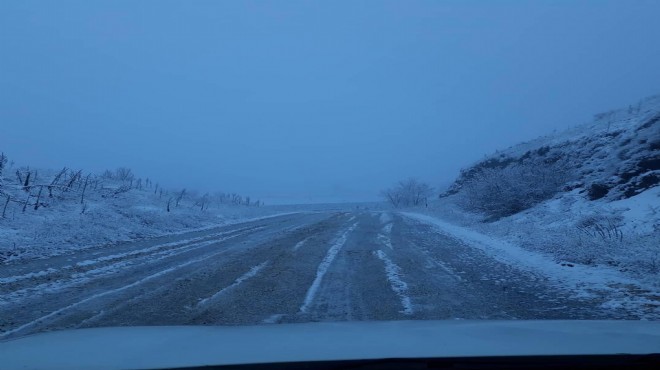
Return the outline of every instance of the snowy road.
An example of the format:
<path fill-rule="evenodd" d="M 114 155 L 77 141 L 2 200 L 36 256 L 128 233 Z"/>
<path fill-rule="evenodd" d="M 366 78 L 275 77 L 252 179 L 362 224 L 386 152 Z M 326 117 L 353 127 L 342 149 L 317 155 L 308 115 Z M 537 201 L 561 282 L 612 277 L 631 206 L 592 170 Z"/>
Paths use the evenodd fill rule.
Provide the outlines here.
<path fill-rule="evenodd" d="M 397 214 L 370 212 L 330 212 L 285 215 L 206 230 L 101 248 L 94 248 L 70 255 L 16 265 L 0 266 L 0 336 L 8 337 L 53 329 L 137 325 L 231 325 L 347 320 L 447 319 L 565 319 L 632 318 L 623 313 L 598 308 L 602 302 L 594 298 L 580 298 L 551 284 L 541 276 L 492 259 L 479 250 L 436 231 L 430 226 Z"/>

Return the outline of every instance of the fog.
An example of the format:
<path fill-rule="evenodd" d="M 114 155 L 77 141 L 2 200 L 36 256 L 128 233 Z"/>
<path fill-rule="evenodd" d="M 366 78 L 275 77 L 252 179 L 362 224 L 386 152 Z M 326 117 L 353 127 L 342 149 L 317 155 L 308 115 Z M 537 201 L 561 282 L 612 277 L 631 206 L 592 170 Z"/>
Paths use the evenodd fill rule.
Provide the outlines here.
<path fill-rule="evenodd" d="M 71 167 L 94 171 L 125 166 L 166 186 L 239 192 L 271 203 L 376 200 L 379 190 L 404 177 L 415 176 L 439 187 L 451 180 L 459 170 L 497 149 L 588 121 L 594 113 L 624 106 L 660 91 L 660 30 L 657 26 L 660 1 L 521 2 L 383 1 L 172 2 L 168 1 L 57 2 L 5 1 L 0 6 L 0 149 L 19 164 L 35 167 Z"/>

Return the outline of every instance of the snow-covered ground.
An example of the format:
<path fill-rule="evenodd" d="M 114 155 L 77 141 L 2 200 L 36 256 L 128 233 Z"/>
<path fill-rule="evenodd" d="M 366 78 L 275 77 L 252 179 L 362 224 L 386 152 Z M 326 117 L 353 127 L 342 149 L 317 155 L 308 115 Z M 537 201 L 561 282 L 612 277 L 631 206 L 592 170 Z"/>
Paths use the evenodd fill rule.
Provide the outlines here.
<path fill-rule="evenodd" d="M 469 226 L 486 233 L 502 237 L 526 249 L 551 254 L 557 261 L 590 265 L 606 265 L 655 284 L 660 284 L 660 146 L 660 96 L 652 96 L 626 108 L 596 115 L 594 121 L 563 132 L 538 138 L 500 151 L 465 169 L 450 188 L 446 196 L 430 204 L 429 212 L 451 222 Z M 491 178 L 513 167 L 536 167 L 558 162 L 568 182 L 553 196 L 522 211 L 512 212 L 504 217 L 466 212 L 466 194 L 470 194 L 473 203 L 495 195 L 489 191 L 470 193 L 470 182 L 491 180 L 477 175 L 487 170 Z M 481 188 L 497 190 L 497 186 L 508 186 L 517 179 L 506 179 Z M 516 193 L 510 193 L 511 201 L 515 201 Z M 541 173 L 552 178 L 552 173 Z"/>
<path fill-rule="evenodd" d="M 202 195 L 188 191 L 176 202 L 181 191 L 162 191 L 154 183 L 133 178 L 129 181 L 110 177 L 82 173 L 76 178 L 76 171 L 66 171 L 57 182 L 58 171 L 11 166 L 7 161 L 1 174 L 2 182 L 0 189 L 0 263 L 17 263 L 21 260 L 59 255 L 97 246 L 195 230 L 286 212 L 286 207 L 273 207 L 239 204 L 234 204 L 233 195 Z M 28 172 L 30 174 L 29 187 L 24 187 Z"/>
<path fill-rule="evenodd" d="M 446 197 L 432 203 L 423 213 L 435 216 L 449 223 L 470 228 L 484 234 L 494 236 L 527 250 L 540 252 L 550 255 L 557 263 L 609 266 L 629 275 L 660 287 L 660 187 L 655 187 L 633 197 L 609 202 L 603 200 L 589 201 L 575 191 L 569 192 L 514 215 L 490 222 L 484 222 L 484 216 L 465 211 L 458 204 L 458 195 Z M 593 225 L 601 225 L 604 229 L 611 228 L 610 235 L 607 230 L 600 233 Z"/>
<path fill-rule="evenodd" d="M 660 285 L 658 285 L 658 275 L 641 275 L 637 269 L 622 269 L 617 265 L 600 264 L 600 265 L 574 263 L 560 260 L 552 250 L 541 248 L 529 248 L 530 242 L 525 233 L 532 226 L 528 224 L 527 229 L 514 232 L 511 223 L 501 229 L 502 223 L 487 228 L 487 224 L 470 222 L 465 219 L 461 221 L 446 214 L 443 219 L 418 212 L 402 212 L 405 216 L 433 226 L 441 233 L 481 250 L 498 261 L 519 269 L 541 274 L 551 282 L 571 291 L 577 297 L 606 296 L 606 300 L 601 308 L 618 308 L 635 313 L 640 317 L 644 317 L 650 312 L 660 312 Z M 563 242 L 572 243 L 568 238 Z M 459 222 L 466 226 L 458 226 Z"/>

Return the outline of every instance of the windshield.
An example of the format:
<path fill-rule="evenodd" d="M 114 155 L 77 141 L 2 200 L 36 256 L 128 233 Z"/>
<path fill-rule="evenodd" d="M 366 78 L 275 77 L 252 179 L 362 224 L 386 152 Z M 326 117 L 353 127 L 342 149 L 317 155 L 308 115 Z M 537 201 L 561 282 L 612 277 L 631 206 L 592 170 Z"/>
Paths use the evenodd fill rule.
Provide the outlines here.
<path fill-rule="evenodd" d="M 0 15 L 0 338 L 9 339 L 42 332 L 105 327 L 164 326 L 279 326 L 296 323 L 428 320 L 658 320 L 660 313 L 660 95 L 659 3 L 642 1 L 469 1 L 279 1 L 275 2 L 175 1 L 2 1 Z"/>

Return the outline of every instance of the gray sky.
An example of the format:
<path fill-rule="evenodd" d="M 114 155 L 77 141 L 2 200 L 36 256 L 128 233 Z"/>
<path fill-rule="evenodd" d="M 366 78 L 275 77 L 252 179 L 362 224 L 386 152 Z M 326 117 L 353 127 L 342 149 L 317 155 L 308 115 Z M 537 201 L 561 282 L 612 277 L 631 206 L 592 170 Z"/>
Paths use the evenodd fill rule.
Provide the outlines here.
<path fill-rule="evenodd" d="M 170 187 L 186 186 L 203 190 L 233 191 L 269 200 L 311 201 L 373 199 L 380 189 L 403 177 L 416 176 L 437 185 L 454 177 L 459 169 L 497 149 L 589 120 L 593 113 L 623 106 L 660 91 L 660 1 L 482 1 L 324 1 L 227 2 L 223 1 L 129 1 L 3 1 L 0 5 L 0 149 L 18 163 L 38 167 L 68 166 L 96 171 L 125 165 Z"/>

